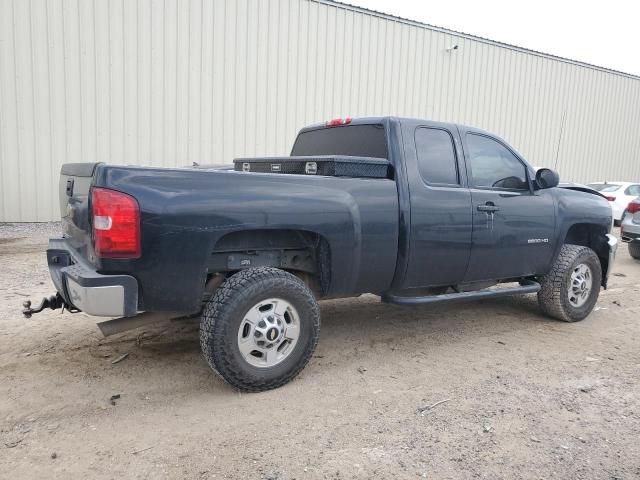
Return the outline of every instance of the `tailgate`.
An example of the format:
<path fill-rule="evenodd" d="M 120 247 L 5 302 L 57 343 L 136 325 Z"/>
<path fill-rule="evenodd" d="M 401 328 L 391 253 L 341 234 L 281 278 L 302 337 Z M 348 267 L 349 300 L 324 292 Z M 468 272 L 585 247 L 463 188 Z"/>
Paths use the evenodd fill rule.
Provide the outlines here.
<path fill-rule="evenodd" d="M 91 231 L 89 215 L 89 192 L 96 167 L 99 163 L 71 163 L 62 165 L 59 182 L 59 196 L 63 233 L 74 248 L 83 251 L 90 243 Z"/>

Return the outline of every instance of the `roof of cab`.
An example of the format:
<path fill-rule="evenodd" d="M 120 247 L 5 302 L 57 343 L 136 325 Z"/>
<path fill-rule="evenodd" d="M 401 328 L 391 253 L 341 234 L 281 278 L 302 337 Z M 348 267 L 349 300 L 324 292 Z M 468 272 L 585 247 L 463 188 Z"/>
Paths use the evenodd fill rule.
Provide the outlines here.
<path fill-rule="evenodd" d="M 370 116 L 366 117 L 346 117 L 343 119 L 339 117 L 333 118 L 321 123 L 317 123 L 306 126 L 301 129 L 299 133 L 322 128 L 339 128 L 344 126 L 355 125 L 380 124 L 384 124 L 388 122 L 398 122 L 403 124 L 416 125 L 416 126 L 427 123 L 434 126 L 449 127 L 458 127 L 462 129 L 492 135 L 492 133 L 477 127 L 470 126 L 451 122 L 447 122 L 411 117 L 387 116 Z M 330 126 L 328 123 L 337 120 L 343 120 L 348 122 L 341 125 L 336 125 Z"/>
<path fill-rule="evenodd" d="M 462 126 L 457 124 L 432 120 L 407 117 L 389 116 L 372 116 L 368 117 L 345 117 L 344 119 L 339 117 L 333 118 L 321 123 L 317 123 L 306 126 L 301 129 L 300 132 L 319 129 L 322 128 L 338 128 L 342 126 L 376 124 L 384 124 L 388 122 L 395 122 L 417 124 L 423 124 L 427 122 L 434 125 L 449 126 Z M 330 126 L 328 123 L 336 120 L 340 120 L 348 122 L 341 125 L 336 125 Z M 473 127 L 465 127 L 469 129 Z M 480 129 L 472 128 L 476 130 Z"/>

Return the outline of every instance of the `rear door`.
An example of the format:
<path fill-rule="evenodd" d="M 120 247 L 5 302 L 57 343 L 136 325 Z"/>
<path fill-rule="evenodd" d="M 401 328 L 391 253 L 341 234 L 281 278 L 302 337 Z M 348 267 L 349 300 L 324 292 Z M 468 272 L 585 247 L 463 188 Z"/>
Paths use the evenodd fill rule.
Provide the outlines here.
<path fill-rule="evenodd" d="M 555 204 L 551 190 L 533 190 L 528 167 L 512 149 L 499 139 L 481 132 L 465 131 L 462 134 L 471 195 L 473 220 L 472 248 L 465 282 L 513 278 L 541 273 L 547 268 L 553 255 L 555 224 Z"/>
<path fill-rule="evenodd" d="M 466 271 L 471 247 L 471 198 L 466 182 L 460 139 L 456 127 L 446 124 L 424 122 L 403 128 L 411 213 L 409 248 L 409 258 L 403 288 L 413 288 L 429 286 L 443 286 L 459 283 Z"/>

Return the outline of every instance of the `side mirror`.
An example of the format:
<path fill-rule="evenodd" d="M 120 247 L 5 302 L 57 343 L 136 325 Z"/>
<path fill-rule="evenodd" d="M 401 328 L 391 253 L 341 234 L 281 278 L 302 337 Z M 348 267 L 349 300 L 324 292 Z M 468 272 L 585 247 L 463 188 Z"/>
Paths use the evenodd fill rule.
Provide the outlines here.
<path fill-rule="evenodd" d="M 535 178 L 536 183 L 539 189 L 543 189 L 552 188 L 558 186 L 559 182 L 559 174 L 555 171 L 551 169 L 546 168 L 542 168 L 537 170 Z"/>

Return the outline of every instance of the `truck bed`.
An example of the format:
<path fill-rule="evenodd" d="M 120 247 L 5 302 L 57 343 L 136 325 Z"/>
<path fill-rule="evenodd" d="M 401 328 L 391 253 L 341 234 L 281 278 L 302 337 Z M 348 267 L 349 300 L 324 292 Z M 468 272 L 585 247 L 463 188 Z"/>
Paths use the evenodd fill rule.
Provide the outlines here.
<path fill-rule="evenodd" d="M 337 178 L 307 175 L 280 175 L 204 169 L 119 166 L 100 164 L 77 164 L 62 170 L 60 192 L 66 242 L 102 274 L 132 274 L 139 283 L 138 309 L 148 311 L 197 311 L 200 307 L 205 283 L 220 259 L 213 254 L 225 249 L 225 237 L 240 231 L 258 234 L 264 231 L 286 234 L 301 231 L 301 237 L 321 239 L 328 246 L 327 259 L 330 278 L 326 283 L 325 295 L 387 291 L 393 279 L 398 248 L 398 195 L 395 182 L 389 179 Z M 140 207 L 142 250 L 141 258 L 121 259 L 98 258 L 92 250 L 88 203 L 89 185 L 127 193 L 136 199 Z M 67 197 L 67 183 L 74 183 L 73 196 Z M 250 241 L 245 250 L 251 252 Z"/>

